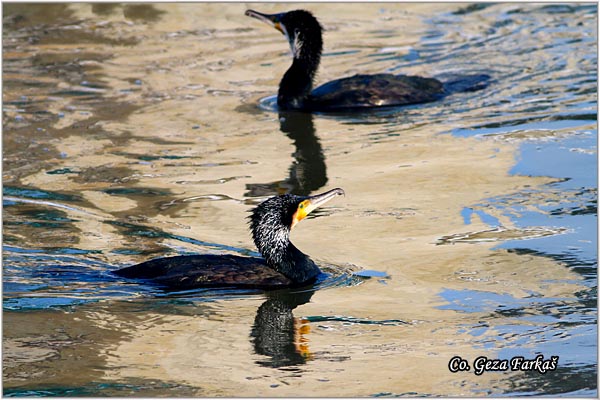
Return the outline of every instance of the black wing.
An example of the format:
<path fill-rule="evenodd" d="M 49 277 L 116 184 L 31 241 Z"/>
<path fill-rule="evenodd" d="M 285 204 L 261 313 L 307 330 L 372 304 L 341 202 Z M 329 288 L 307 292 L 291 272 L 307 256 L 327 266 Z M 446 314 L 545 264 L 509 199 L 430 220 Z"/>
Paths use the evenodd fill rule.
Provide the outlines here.
<path fill-rule="evenodd" d="M 244 257 L 229 255 L 194 255 L 190 256 L 179 256 L 155 259 L 112 272 L 120 277 L 149 280 L 159 285 L 170 289 L 185 290 L 204 287 L 232 287 L 270 289 L 286 287 L 292 285 L 291 281 L 283 275 L 268 267 L 262 258 Z"/>
<path fill-rule="evenodd" d="M 437 79 L 414 76 L 383 74 L 359 75 L 332 81 L 318 87 L 311 92 L 309 99 L 309 106 L 316 110 L 330 110 L 369 107 L 396 106 L 429 102 L 437 100 L 446 94 L 442 83 Z"/>

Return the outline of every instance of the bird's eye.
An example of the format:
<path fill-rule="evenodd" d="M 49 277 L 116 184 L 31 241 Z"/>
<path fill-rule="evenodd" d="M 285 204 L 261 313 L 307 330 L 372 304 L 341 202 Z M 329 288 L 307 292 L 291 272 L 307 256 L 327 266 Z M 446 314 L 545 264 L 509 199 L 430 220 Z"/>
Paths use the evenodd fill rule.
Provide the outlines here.
<path fill-rule="evenodd" d="M 303 209 L 304 208 L 304 204 L 302 202 L 299 206 L 300 209 Z"/>

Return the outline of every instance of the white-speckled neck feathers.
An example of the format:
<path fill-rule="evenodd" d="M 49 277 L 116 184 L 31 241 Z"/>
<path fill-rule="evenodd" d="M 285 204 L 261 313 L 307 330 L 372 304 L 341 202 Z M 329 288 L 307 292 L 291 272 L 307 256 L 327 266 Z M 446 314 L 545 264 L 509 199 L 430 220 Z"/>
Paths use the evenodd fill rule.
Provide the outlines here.
<path fill-rule="evenodd" d="M 337 196 L 344 193 L 342 189 L 334 189 L 319 195 L 304 197 L 288 194 L 269 198 L 256 207 L 249 218 L 253 240 L 258 250 L 263 256 L 270 267 L 281 273 L 296 283 L 309 281 L 318 275 L 319 269 L 310 258 L 295 247 L 290 241 L 289 237 L 291 229 L 295 224 L 304 218 L 312 211 Z"/>

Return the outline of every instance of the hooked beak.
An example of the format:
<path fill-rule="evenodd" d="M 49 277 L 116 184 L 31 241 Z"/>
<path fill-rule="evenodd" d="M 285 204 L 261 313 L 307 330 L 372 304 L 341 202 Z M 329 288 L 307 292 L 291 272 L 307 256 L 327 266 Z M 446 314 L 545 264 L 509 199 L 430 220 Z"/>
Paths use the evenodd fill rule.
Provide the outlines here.
<path fill-rule="evenodd" d="M 328 202 L 335 197 L 346 194 L 341 188 L 336 188 L 331 190 L 324 193 L 309 197 L 305 200 L 300 203 L 297 209 L 292 218 L 291 229 L 300 221 L 310 214 L 312 211 Z"/>
<path fill-rule="evenodd" d="M 245 15 L 255 18 L 268 24 L 272 26 L 279 31 L 284 34 L 285 34 L 283 26 L 281 24 L 281 17 L 284 13 L 278 14 L 265 14 L 252 10 L 246 10 Z"/>

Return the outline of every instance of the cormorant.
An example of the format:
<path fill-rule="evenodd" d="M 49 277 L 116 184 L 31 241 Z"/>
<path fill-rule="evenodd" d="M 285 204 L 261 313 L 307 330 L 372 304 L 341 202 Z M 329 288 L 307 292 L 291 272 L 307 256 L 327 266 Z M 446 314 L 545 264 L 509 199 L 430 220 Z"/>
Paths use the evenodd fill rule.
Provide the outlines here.
<path fill-rule="evenodd" d="M 450 81 L 442 82 L 438 79 L 415 76 L 384 74 L 367 75 L 361 74 L 328 82 L 313 90 L 313 81 L 319 64 L 323 46 L 322 37 L 322 28 L 318 20 L 307 10 L 296 10 L 270 15 L 247 9 L 245 15 L 256 18 L 271 25 L 285 35 L 289 42 L 293 57 L 293 62 L 280 81 L 277 101 L 279 110 L 299 109 L 309 111 L 342 111 L 350 109 L 389 106 L 397 106 L 429 102 L 437 100 L 453 92 L 478 90 L 485 86 L 490 77 L 484 74 L 459 77 Z"/>
<path fill-rule="evenodd" d="M 259 204 L 252 212 L 249 218 L 253 240 L 258 250 L 264 258 L 229 255 L 201 255 L 179 256 L 155 259 L 115 271 L 114 274 L 122 277 L 149 280 L 169 289 L 185 290 L 203 287 L 234 287 L 271 289 L 305 285 L 315 281 L 320 272 L 316 264 L 290 242 L 289 236 L 291 229 L 311 212 L 337 196 L 345 194 L 342 189 L 336 188 L 321 194 L 312 196 L 299 196 L 288 194 L 272 197 Z"/>

